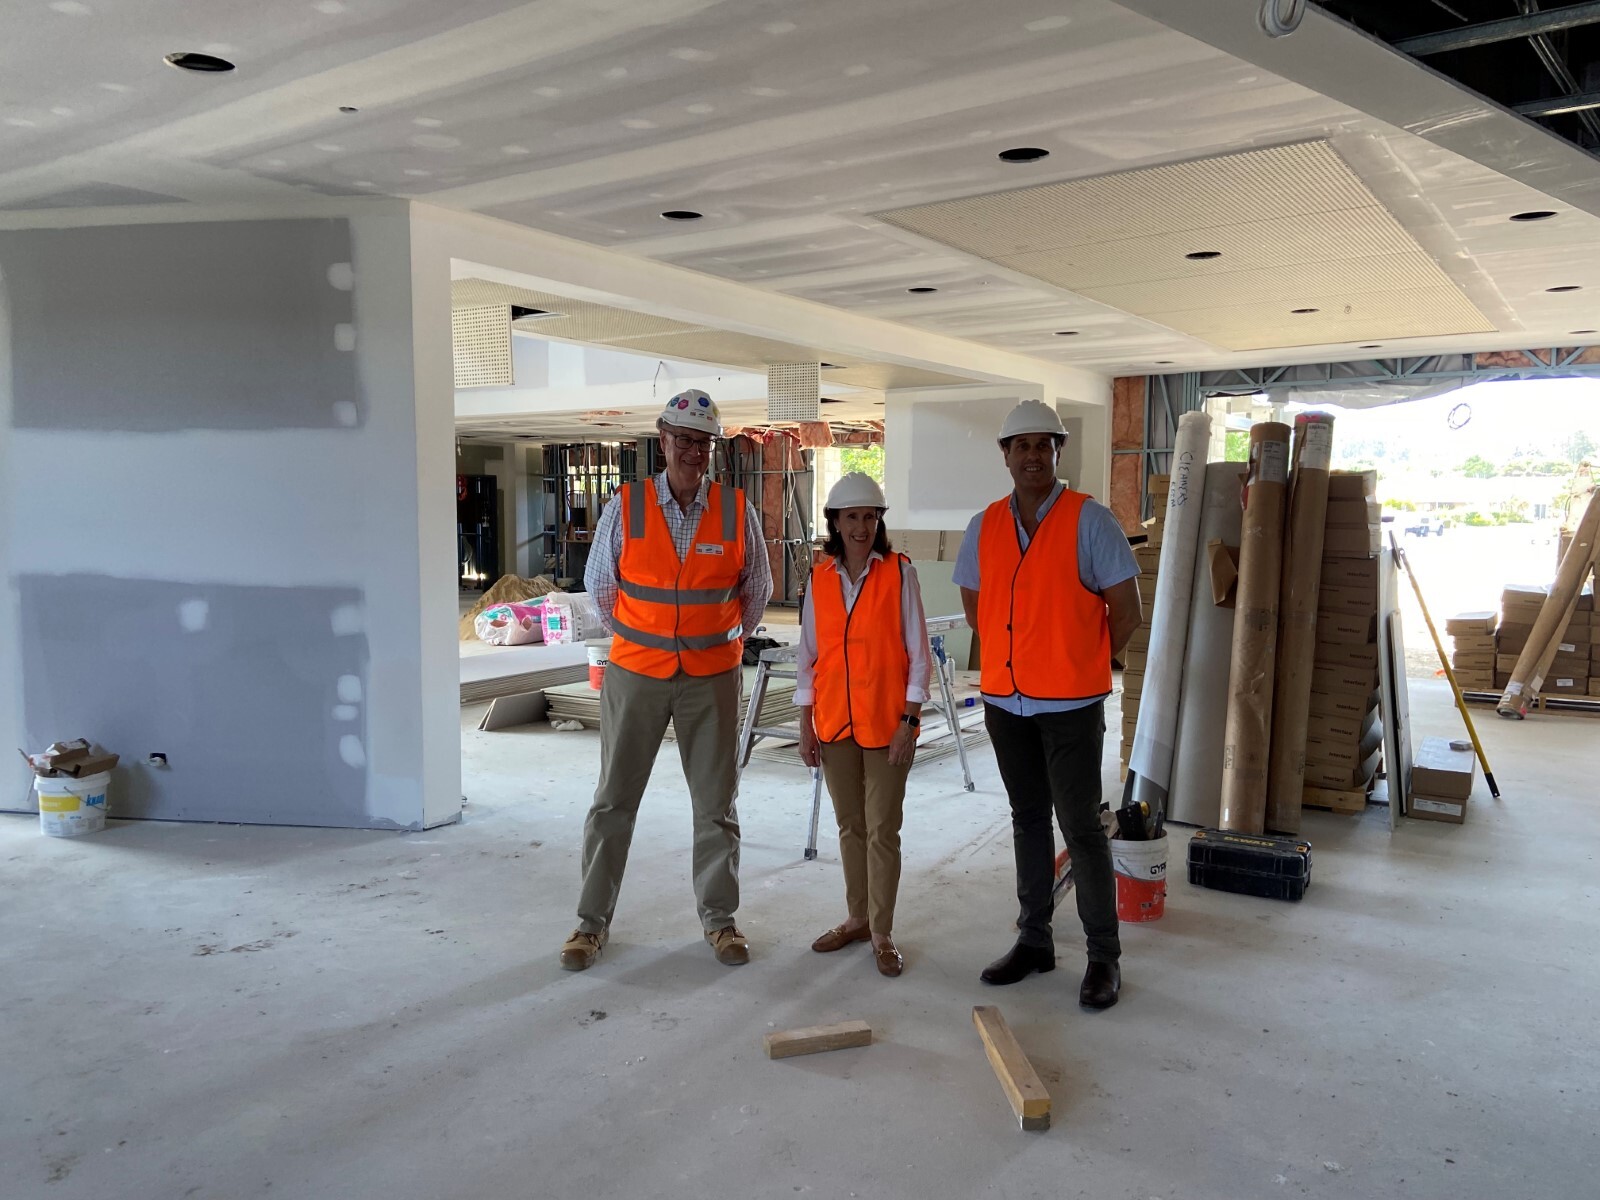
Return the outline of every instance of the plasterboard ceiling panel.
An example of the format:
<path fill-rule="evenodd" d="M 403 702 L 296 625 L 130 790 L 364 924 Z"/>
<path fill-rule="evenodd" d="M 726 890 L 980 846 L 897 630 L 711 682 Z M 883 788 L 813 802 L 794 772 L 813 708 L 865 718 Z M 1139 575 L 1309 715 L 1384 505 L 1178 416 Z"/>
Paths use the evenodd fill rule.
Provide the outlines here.
<path fill-rule="evenodd" d="M 1079 289 L 1125 283 L 1192 278 L 1201 280 L 1220 273 L 1257 268 L 1284 268 L 1348 258 L 1355 246 L 1370 254 L 1397 254 L 1415 250 L 1416 243 L 1394 218 L 1382 208 L 1371 207 L 1320 214 L 1313 220 L 1298 216 L 1072 247 L 998 259 L 1006 267 L 1044 279 L 1071 278 Z M 1195 261 L 1184 257 L 1191 252 L 1218 254 L 1218 258 Z"/>
<path fill-rule="evenodd" d="M 1343 295 L 1426 290 L 1439 287 L 1439 270 L 1428 256 L 1419 252 L 1309 264 L 1289 270 L 1274 268 L 1218 273 L 1206 278 L 1173 279 L 1086 289 L 1087 296 L 1132 313 L 1159 310 L 1167 313 L 1199 309 L 1224 308 L 1255 302 L 1278 302 L 1285 310 L 1301 307 L 1322 307 L 1324 299 Z"/>
<path fill-rule="evenodd" d="M 618 349 L 659 354 L 675 359 L 710 363 L 763 371 L 767 365 L 781 362 L 834 361 L 823 351 L 779 341 L 716 330 L 693 330 L 684 332 L 617 340 L 611 343 Z"/>
<path fill-rule="evenodd" d="M 824 390 L 831 382 L 881 391 L 900 388 L 930 387 L 967 384 L 973 382 L 970 378 L 944 374 L 919 368 L 890 364 L 863 364 L 858 366 L 826 372 L 824 376 Z M 824 417 L 830 415 L 824 410 Z"/>
<path fill-rule="evenodd" d="M 1373 206 L 1377 200 L 1326 142 L 1307 142 L 885 212 L 879 215 L 886 222 L 988 259 L 1082 245 L 1225 226 L 1245 220 L 1268 220 Z"/>
<path fill-rule="evenodd" d="M 1320 312 L 1307 315 L 1293 315 L 1279 302 L 1254 303 L 1231 307 L 1150 314 L 1152 320 L 1183 328 L 1204 340 L 1240 351 L 1367 341 L 1391 341 L 1437 335 L 1443 328 L 1455 333 L 1493 333 L 1493 326 L 1455 289 L 1449 285 L 1381 294 L 1349 294 L 1318 297 Z"/>

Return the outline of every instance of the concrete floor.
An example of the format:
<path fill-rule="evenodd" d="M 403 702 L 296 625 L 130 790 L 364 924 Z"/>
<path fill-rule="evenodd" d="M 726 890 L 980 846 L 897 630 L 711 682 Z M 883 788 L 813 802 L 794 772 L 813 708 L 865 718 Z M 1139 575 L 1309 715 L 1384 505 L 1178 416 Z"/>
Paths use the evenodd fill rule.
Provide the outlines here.
<path fill-rule="evenodd" d="M 642 818 L 612 944 L 595 970 L 563 974 L 555 953 L 573 921 L 579 835 L 595 772 L 597 735 L 533 729 L 481 735 L 463 713 L 469 804 L 463 824 L 419 835 L 126 822 L 81 842 L 44 839 L 29 818 L 3 818 L 5 1079 L 0 1089 L 0 1151 L 7 1199 L 345 1198 L 658 1197 L 1161 1197 L 1571 1197 L 1594 1194 L 1596 1066 L 1596 722 L 1571 715 L 1481 724 L 1506 800 L 1494 805 L 1481 786 L 1465 827 L 1408 822 L 1391 838 L 1382 809 L 1355 819 L 1308 813 L 1315 883 L 1300 905 L 1230 896 L 1190 887 L 1175 871 L 1165 919 L 1125 930 L 1125 987 L 1119 1008 L 1088 1015 L 1073 1002 L 1082 960 L 1070 917 L 1059 926 L 1064 969 L 1008 989 L 985 989 L 976 972 L 1010 943 L 1014 903 L 1005 805 L 987 747 L 977 753 L 978 792 L 963 793 L 953 759 L 917 771 L 908 800 L 899 935 L 909 967 L 898 981 L 878 978 L 865 951 L 817 957 L 807 943 L 843 913 L 835 852 L 808 864 L 799 856 L 808 791 L 800 770 L 758 763 L 746 778 L 743 925 L 755 947 L 751 966 L 721 968 L 699 937 L 687 878 L 687 802 L 670 743 Z M 973 1003 L 999 1004 L 1054 1096 L 1054 1129 L 1018 1132 L 969 1019 Z M 764 1032 L 855 1017 L 876 1028 L 873 1047 L 778 1062 L 762 1057 Z M 1442 686 L 1412 682 L 1418 732 L 1457 732 Z"/>

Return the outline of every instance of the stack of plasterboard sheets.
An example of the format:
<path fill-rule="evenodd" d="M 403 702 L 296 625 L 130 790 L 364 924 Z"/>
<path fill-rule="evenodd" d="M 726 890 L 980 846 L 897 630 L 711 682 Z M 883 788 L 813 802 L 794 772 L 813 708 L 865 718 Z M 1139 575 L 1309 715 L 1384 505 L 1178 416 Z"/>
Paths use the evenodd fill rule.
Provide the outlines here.
<path fill-rule="evenodd" d="M 601 692 L 588 686 L 586 671 L 583 681 L 545 688 L 549 720 L 577 720 L 589 728 L 599 728 Z M 762 726 L 793 724 L 797 719 L 797 710 L 793 703 L 795 680 L 775 677 L 769 680 L 758 720 Z M 743 667 L 744 678 L 738 719 L 743 723 L 757 668 Z"/>
<path fill-rule="evenodd" d="M 587 651 L 583 645 L 533 645 L 510 647 L 497 647 L 484 644 L 462 643 L 460 662 L 460 701 L 463 705 L 585 681 L 587 677 Z"/>

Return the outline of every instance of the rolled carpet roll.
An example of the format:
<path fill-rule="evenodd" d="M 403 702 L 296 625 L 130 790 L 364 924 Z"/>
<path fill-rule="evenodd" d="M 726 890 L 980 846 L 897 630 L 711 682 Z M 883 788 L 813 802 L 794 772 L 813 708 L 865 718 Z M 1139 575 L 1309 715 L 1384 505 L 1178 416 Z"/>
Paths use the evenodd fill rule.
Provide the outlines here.
<path fill-rule="evenodd" d="M 1288 531 L 1280 592 L 1279 641 L 1276 657 L 1265 824 L 1266 830 L 1288 834 L 1299 833 L 1306 747 L 1316 644 L 1316 621 L 1329 487 L 1333 416 L 1321 413 L 1307 413 L 1296 416 L 1288 504 Z"/>
<path fill-rule="evenodd" d="M 1230 666 L 1236 608 L 1215 603 L 1210 562 L 1212 546 L 1238 548 L 1242 521 L 1241 489 L 1247 464 L 1235 462 L 1214 462 L 1207 465 L 1192 589 L 1190 622 L 1186 643 L 1168 806 L 1168 820 L 1209 828 L 1217 826 Z"/>
<path fill-rule="evenodd" d="M 1220 829 L 1260 835 L 1264 828 L 1283 549 L 1284 510 L 1291 432 L 1289 425 L 1265 421 L 1252 427 L 1241 540 L 1235 633 L 1231 662 L 1221 790 Z"/>

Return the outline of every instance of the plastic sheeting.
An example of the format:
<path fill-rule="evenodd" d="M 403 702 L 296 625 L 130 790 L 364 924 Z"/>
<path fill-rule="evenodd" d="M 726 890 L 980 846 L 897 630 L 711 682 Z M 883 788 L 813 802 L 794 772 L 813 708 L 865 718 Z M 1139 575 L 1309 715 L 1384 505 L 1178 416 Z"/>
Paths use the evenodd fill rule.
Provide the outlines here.
<path fill-rule="evenodd" d="M 1209 463 L 1205 474 L 1192 584 L 1189 626 L 1185 647 L 1172 772 L 1168 800 L 1168 820 L 1184 824 L 1215 828 L 1218 822 L 1229 675 L 1236 609 L 1214 604 L 1207 547 L 1214 540 L 1235 548 L 1239 544 L 1242 524 L 1241 488 L 1246 466 L 1242 463 Z"/>
<path fill-rule="evenodd" d="M 1147 802 L 1152 812 L 1165 811 L 1170 785 L 1185 653 L 1192 606 L 1211 420 L 1204 412 L 1189 412 L 1181 416 L 1172 461 L 1170 487 L 1160 557 L 1145 680 L 1125 794 L 1130 800 Z"/>

